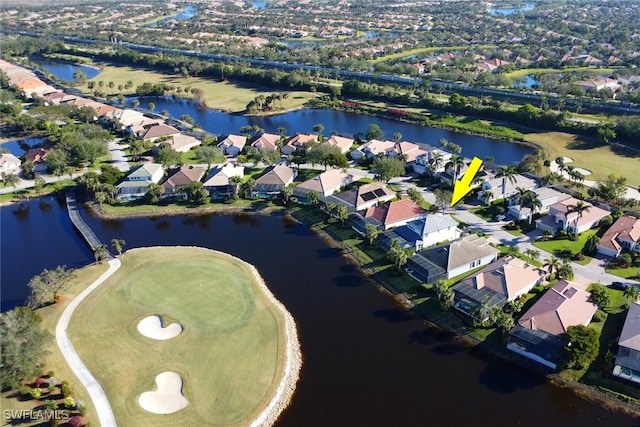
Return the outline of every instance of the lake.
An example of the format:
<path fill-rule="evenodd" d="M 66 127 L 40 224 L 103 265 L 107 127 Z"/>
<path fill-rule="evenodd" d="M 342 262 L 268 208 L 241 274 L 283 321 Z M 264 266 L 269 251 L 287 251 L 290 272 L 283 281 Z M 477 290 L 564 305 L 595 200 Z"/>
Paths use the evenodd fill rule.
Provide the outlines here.
<path fill-rule="evenodd" d="M 517 8 L 490 8 L 486 11 L 490 14 L 495 16 L 498 15 L 507 16 L 515 13 L 522 12 L 531 11 L 536 7 L 530 3 L 526 3 L 523 7 Z"/>
<path fill-rule="evenodd" d="M 84 72 L 88 79 L 96 77 L 100 72 L 99 68 L 90 67 L 82 65 L 56 61 L 40 58 L 30 58 L 30 62 L 37 64 L 42 68 L 48 71 L 59 79 L 71 82 L 74 80 L 73 76 L 75 72 L 80 71 Z"/>
<path fill-rule="evenodd" d="M 24 138 L 26 139 L 14 140 L 0 143 L 0 149 L 6 149 L 12 154 L 18 157 L 22 156 L 29 148 L 43 144 L 45 138 Z"/>
<path fill-rule="evenodd" d="M 175 21 L 186 20 L 193 18 L 197 15 L 197 11 L 195 7 L 191 5 L 187 5 L 183 11 L 173 16 L 149 24 L 149 27 L 156 27 L 160 24 L 171 21 Z"/>
<path fill-rule="evenodd" d="M 463 156 L 470 157 L 476 156 L 482 159 L 488 156 L 494 156 L 496 164 L 509 165 L 517 164 L 526 154 L 533 154 L 535 150 L 527 146 L 434 128 L 377 117 L 324 109 L 305 109 L 287 113 L 269 116 L 248 116 L 218 112 L 200 107 L 195 101 L 179 98 L 155 97 L 134 97 L 126 99 L 129 106 L 134 98 L 139 100 L 141 108 L 146 108 L 151 101 L 155 104 L 155 112 L 168 111 L 171 117 L 179 118 L 183 115 L 189 115 L 206 131 L 217 134 L 239 133 L 241 127 L 247 125 L 256 125 L 271 133 L 278 133 L 278 127 L 285 127 L 289 135 L 298 132 L 313 132 L 313 125 L 320 124 L 324 126 L 324 134 L 329 135 L 331 131 L 353 136 L 359 132 L 366 133 L 369 124 L 378 124 L 390 140 L 395 132 L 400 132 L 404 140 L 437 147 L 440 139 L 444 138 L 461 146 Z"/>
<path fill-rule="evenodd" d="M 423 322 L 395 305 L 389 297 L 381 293 L 353 266 L 344 261 L 339 250 L 329 247 L 306 227 L 286 220 L 282 216 L 222 215 L 185 216 L 102 220 L 82 212 L 83 217 L 104 243 L 116 238 L 126 240 L 126 248 L 156 245 L 196 245 L 228 252 L 255 265 L 276 297 L 283 302 L 297 322 L 304 361 L 299 382 L 291 404 L 276 425 L 297 427 L 356 426 L 497 426 L 510 425 L 526 427 L 554 426 L 571 427 L 600 426 L 632 427 L 638 425 L 638 420 L 620 413 L 611 412 L 577 397 L 569 391 L 554 387 L 526 371 L 467 348 L 451 337 L 428 328 Z M 35 200 L 26 203 L 20 213 L 15 205 L 0 208 L 2 231 L 0 239 L 4 254 L 0 258 L 3 311 L 13 306 L 27 294 L 25 285 L 32 275 L 61 264 L 76 268 L 92 262 L 92 255 L 71 225 L 63 205 L 48 196 L 43 207 Z"/>

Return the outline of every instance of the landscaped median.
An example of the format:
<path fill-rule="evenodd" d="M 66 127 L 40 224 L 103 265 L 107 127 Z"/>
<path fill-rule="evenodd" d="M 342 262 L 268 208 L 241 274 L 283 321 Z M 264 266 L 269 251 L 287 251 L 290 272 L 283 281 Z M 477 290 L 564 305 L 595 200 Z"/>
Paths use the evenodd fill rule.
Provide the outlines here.
<path fill-rule="evenodd" d="M 201 248 L 163 247 L 131 250 L 121 257 L 122 267 L 101 287 L 88 296 L 75 312 L 68 331 L 73 344 L 83 361 L 103 386 L 117 420 L 124 425 L 219 425 L 236 426 L 273 424 L 292 396 L 301 366 L 301 357 L 295 324 L 292 317 L 270 292 L 254 267 L 227 254 Z M 178 324 L 182 331 L 159 341 L 143 326 L 144 335 L 137 326 L 149 316 L 159 316 L 158 334 L 164 325 Z"/>

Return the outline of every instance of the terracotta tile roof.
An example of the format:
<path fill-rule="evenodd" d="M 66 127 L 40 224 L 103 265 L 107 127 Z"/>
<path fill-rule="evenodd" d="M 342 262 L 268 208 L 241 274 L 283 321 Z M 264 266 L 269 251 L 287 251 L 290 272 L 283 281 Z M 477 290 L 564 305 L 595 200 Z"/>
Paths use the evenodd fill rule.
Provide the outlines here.
<path fill-rule="evenodd" d="M 388 202 L 382 205 L 371 207 L 360 213 L 363 217 L 367 218 L 371 217 L 375 218 L 379 221 L 386 227 L 402 221 L 417 219 L 422 216 L 426 215 L 427 211 L 409 199 L 402 199 L 398 201 Z"/>
<path fill-rule="evenodd" d="M 246 143 L 247 137 L 243 135 L 238 135 L 230 134 L 220 141 L 219 146 L 231 147 L 232 146 L 239 148 L 237 149 L 242 149 Z"/>
<path fill-rule="evenodd" d="M 333 135 L 324 141 L 323 143 L 334 146 L 338 147 L 343 153 L 350 148 L 353 144 L 354 140 L 350 138 L 340 137 L 342 136 Z"/>
<path fill-rule="evenodd" d="M 558 218 L 566 218 L 570 224 L 574 224 L 578 218 L 578 214 L 575 212 L 569 212 L 572 206 L 574 206 L 581 200 L 571 197 L 558 202 L 550 206 L 550 210 L 555 210 L 554 215 Z M 594 206 L 588 202 L 583 202 L 588 208 L 588 210 L 584 211 L 579 221 L 582 224 L 588 223 L 604 217 L 610 214 L 608 211 Z"/>
<path fill-rule="evenodd" d="M 316 192 L 321 196 L 326 196 L 333 193 L 337 189 L 338 189 L 353 181 L 353 177 L 339 169 L 331 169 L 298 185 L 293 192 L 302 195 L 312 191 Z"/>
<path fill-rule="evenodd" d="M 479 290 L 484 287 L 488 288 L 499 294 L 503 295 L 507 300 L 516 295 L 520 294 L 522 290 L 539 281 L 544 274 L 544 272 L 536 267 L 531 265 L 520 259 L 507 256 L 489 265 L 474 275 L 464 279 L 461 283 Z"/>
<path fill-rule="evenodd" d="M 178 171 L 168 178 L 166 182 L 162 184 L 165 189 L 172 189 L 177 187 L 184 186 L 192 182 L 200 181 L 205 172 L 205 168 L 200 167 L 188 166 L 186 165 L 181 167 Z"/>
<path fill-rule="evenodd" d="M 614 222 L 608 230 L 603 235 L 600 242 L 600 246 L 618 251 L 620 251 L 621 247 L 617 240 L 624 240 L 634 242 L 640 242 L 640 219 L 628 215 L 624 215 Z"/>
<path fill-rule="evenodd" d="M 565 332 L 569 326 L 574 326 L 584 324 L 588 324 L 597 309 L 596 305 L 588 301 L 590 294 L 573 286 L 569 281 L 561 280 L 554 287 L 549 290 L 521 317 L 518 323 L 523 327 L 535 330 L 541 330 L 550 334 L 556 335 L 560 335 Z"/>
<path fill-rule="evenodd" d="M 35 163 L 39 163 L 44 161 L 49 152 L 53 150 L 46 148 L 37 148 L 35 149 L 31 149 L 26 152 L 24 156 L 26 160 Z"/>
<path fill-rule="evenodd" d="M 285 165 L 275 165 L 265 170 L 265 173 L 256 179 L 256 184 L 274 184 L 281 185 L 285 186 L 289 184 L 293 181 L 295 173 L 293 169 Z"/>
<path fill-rule="evenodd" d="M 281 137 L 275 134 L 263 133 L 255 140 L 250 145 L 258 149 L 267 150 L 275 150 L 277 147 L 277 143 Z"/>

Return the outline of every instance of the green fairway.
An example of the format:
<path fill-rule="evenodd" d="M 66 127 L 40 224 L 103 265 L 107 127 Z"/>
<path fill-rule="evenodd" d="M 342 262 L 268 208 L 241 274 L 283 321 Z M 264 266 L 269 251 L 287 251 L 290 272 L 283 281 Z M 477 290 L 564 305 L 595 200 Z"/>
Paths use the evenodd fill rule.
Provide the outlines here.
<path fill-rule="evenodd" d="M 470 47 L 461 45 L 459 46 L 441 46 L 418 48 L 408 50 L 397 53 L 382 56 L 366 61 L 373 64 L 399 59 L 413 55 L 424 54 L 429 54 L 438 52 L 464 51 Z M 491 49 L 497 47 L 494 45 L 477 45 L 476 47 L 480 49 Z"/>
<path fill-rule="evenodd" d="M 221 253 L 199 248 L 164 247 L 133 250 L 123 255 L 121 269 L 83 302 L 74 315 L 69 328 L 69 335 L 80 356 L 104 388 L 119 424 L 141 426 L 208 425 L 247 426 L 266 406 L 274 395 L 283 373 L 286 339 L 283 315 L 260 288 L 248 265 Z M 186 408 L 172 414 L 156 415 L 143 410 L 136 402 L 140 393 L 155 390 L 155 377 L 166 370 L 178 373 L 183 379 L 183 394 L 189 402 Z M 161 316 L 166 324 L 178 322 L 184 331 L 176 337 L 165 341 L 157 341 L 141 335 L 137 328 L 138 322 L 151 314 Z"/>
<path fill-rule="evenodd" d="M 507 77 L 511 79 L 523 77 L 527 75 L 541 74 L 580 73 L 588 73 L 601 74 L 608 71 L 613 72 L 621 67 L 604 67 L 582 66 L 580 67 L 568 67 L 559 69 L 557 68 L 528 68 L 515 70 L 504 74 Z"/>

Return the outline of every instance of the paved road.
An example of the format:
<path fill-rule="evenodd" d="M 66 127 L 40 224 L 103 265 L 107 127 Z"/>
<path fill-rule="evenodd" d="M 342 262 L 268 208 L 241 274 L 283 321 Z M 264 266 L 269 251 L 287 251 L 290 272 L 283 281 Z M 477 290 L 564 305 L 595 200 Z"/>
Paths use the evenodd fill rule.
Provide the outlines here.
<path fill-rule="evenodd" d="M 44 174 L 39 174 L 36 176 L 43 178 L 46 183 L 51 183 L 69 179 L 69 174 L 60 177 Z M 35 185 L 35 180 L 26 180 L 22 179 L 16 187 L 15 190 L 16 191 L 29 188 L 33 188 Z M 13 193 L 15 189 L 11 186 L 7 187 L 0 188 L 0 194 Z M 82 175 L 88 171 L 86 168 L 81 172 L 72 174 L 71 176 L 73 180 L 74 179 Z"/>
<path fill-rule="evenodd" d="M 108 148 L 112 161 L 112 166 L 123 172 L 127 172 L 130 170 L 130 166 L 128 162 L 128 159 L 124 150 L 126 146 L 118 144 L 118 140 L 108 142 Z"/>
<path fill-rule="evenodd" d="M 114 273 L 120 268 L 121 264 L 120 259 L 112 259 L 108 262 L 109 268 L 101 276 L 77 296 L 67 307 L 64 311 L 56 327 L 56 342 L 68 364 L 83 385 L 87 390 L 95 406 L 102 427 L 117 427 L 116 420 L 106 395 L 102 387 L 84 364 L 73 346 L 67 334 L 67 329 L 71 318 L 75 310 L 79 305 L 90 293 L 101 285 Z"/>

